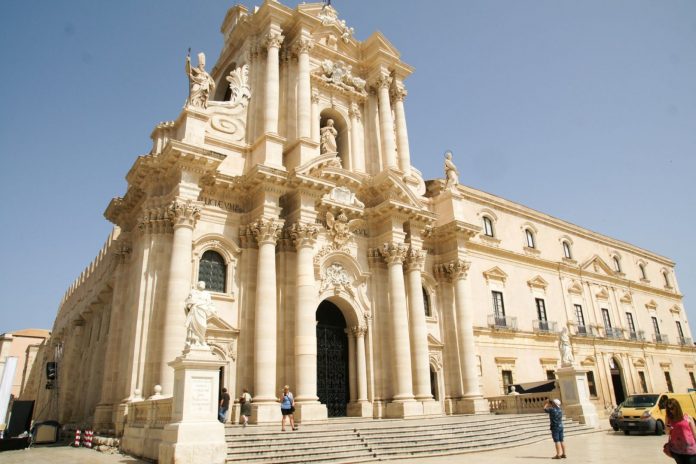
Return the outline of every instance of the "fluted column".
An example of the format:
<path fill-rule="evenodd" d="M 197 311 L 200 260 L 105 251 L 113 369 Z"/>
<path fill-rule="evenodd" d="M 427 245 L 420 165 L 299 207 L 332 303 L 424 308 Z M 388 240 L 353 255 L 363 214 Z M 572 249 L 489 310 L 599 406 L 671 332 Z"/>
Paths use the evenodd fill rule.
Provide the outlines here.
<path fill-rule="evenodd" d="M 409 292 L 409 317 L 414 379 L 414 390 L 416 399 L 421 400 L 432 399 L 430 384 L 430 372 L 427 337 L 427 330 L 422 289 L 422 271 L 426 256 L 426 251 L 411 248 L 408 252 L 406 269 Z"/>
<path fill-rule="evenodd" d="M 401 85 L 397 85 L 392 92 L 392 100 L 394 103 L 394 111 L 398 153 L 398 163 L 401 170 L 405 173 L 409 173 L 411 164 L 410 159 L 410 152 L 407 127 L 403 100 L 407 94 L 406 89 Z"/>
<path fill-rule="evenodd" d="M 280 224 L 272 220 L 260 219 L 248 227 L 258 242 L 258 263 L 256 280 L 257 284 L 256 289 L 254 341 L 254 403 L 268 403 L 276 401 L 275 389 L 276 385 L 276 351 L 277 341 L 276 326 L 277 316 L 275 247 L 280 234 L 281 228 Z"/>
<path fill-rule="evenodd" d="M 446 270 L 454 286 L 455 308 L 457 323 L 457 331 L 460 360 L 461 362 L 463 398 L 473 398 L 481 396 L 476 368 L 475 344 L 473 326 L 473 308 L 465 304 L 466 292 L 466 278 L 470 263 L 462 260 L 458 260 L 446 265 Z"/>
<path fill-rule="evenodd" d="M 349 114 L 351 125 L 351 166 L 353 171 L 361 172 L 365 172 L 365 163 L 363 147 L 363 143 L 361 135 L 361 120 L 360 107 L 357 103 L 353 102 L 350 108 Z"/>
<path fill-rule="evenodd" d="M 319 143 L 320 139 L 320 125 L 319 102 L 319 93 L 316 89 L 311 92 L 311 139 L 315 142 Z"/>
<path fill-rule="evenodd" d="M 310 66 L 309 51 L 314 47 L 314 41 L 310 38 L 303 37 L 296 41 L 293 49 L 298 58 L 298 88 L 297 93 L 298 103 L 298 136 L 304 138 L 311 138 L 311 95 L 310 72 Z"/>
<path fill-rule="evenodd" d="M 382 144 L 383 160 L 385 168 L 397 168 L 396 155 L 396 149 L 394 137 L 394 125 L 391 108 L 389 92 L 389 88 L 393 79 L 386 75 L 379 78 L 376 83 L 378 90 L 379 120 L 380 120 L 380 132 Z"/>
<path fill-rule="evenodd" d="M 389 301 L 391 316 L 393 342 L 392 347 L 393 401 L 413 400 L 411 366 L 411 354 L 409 336 L 408 322 L 403 271 L 403 263 L 407 250 L 404 244 L 393 243 L 385 243 L 380 251 L 388 265 Z"/>
<path fill-rule="evenodd" d="M 318 397 L 316 392 L 317 380 L 317 354 L 316 321 L 315 313 L 316 309 L 313 260 L 313 250 L 319 230 L 314 226 L 299 224 L 294 224 L 290 232 L 297 250 L 296 305 L 294 346 L 295 354 L 295 390 L 297 402 L 318 402 Z"/>
<path fill-rule="evenodd" d="M 265 43 L 267 50 L 266 77 L 265 82 L 264 126 L 265 133 L 278 133 L 279 97 L 280 86 L 279 75 L 279 49 L 285 37 L 279 31 L 270 31 L 265 38 Z"/>
<path fill-rule="evenodd" d="M 365 335 L 367 331 L 366 327 L 357 326 L 352 328 L 352 332 L 355 338 L 355 356 L 356 372 L 357 394 L 357 401 L 367 401 L 367 380 L 365 340 Z"/>
<path fill-rule="evenodd" d="M 175 201 L 168 212 L 172 221 L 173 235 L 170 261 L 166 308 L 161 321 L 162 333 L 162 358 L 165 362 L 160 365 L 159 379 L 163 395 L 173 394 L 174 371 L 167 365 L 167 361 L 173 361 L 184 349 L 186 334 L 184 304 L 192 284 L 191 270 L 193 231 L 196 222 L 200 215 L 200 209 L 190 201 L 185 202 Z"/>

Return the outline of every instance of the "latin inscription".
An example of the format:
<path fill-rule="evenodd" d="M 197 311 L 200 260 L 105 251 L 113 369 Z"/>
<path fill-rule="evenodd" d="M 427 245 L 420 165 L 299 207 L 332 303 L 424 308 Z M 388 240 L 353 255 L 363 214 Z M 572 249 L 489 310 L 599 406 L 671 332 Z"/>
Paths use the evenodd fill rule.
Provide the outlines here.
<path fill-rule="evenodd" d="M 210 198 L 203 197 L 202 200 L 206 206 L 212 206 L 220 208 L 231 212 L 240 213 L 244 212 L 242 206 L 238 204 L 226 201 Z"/>

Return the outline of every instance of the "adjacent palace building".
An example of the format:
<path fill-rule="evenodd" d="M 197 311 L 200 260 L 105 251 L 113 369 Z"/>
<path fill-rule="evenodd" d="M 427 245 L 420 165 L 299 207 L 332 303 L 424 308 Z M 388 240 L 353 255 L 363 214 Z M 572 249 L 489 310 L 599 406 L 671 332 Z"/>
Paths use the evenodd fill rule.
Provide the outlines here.
<path fill-rule="evenodd" d="M 695 351 L 672 260 L 459 183 L 451 155 L 447 155 L 444 179 L 426 180 L 411 163 L 405 109 L 405 81 L 414 69 L 402 61 L 396 48 L 379 32 L 360 42 L 330 4 L 306 3 L 293 10 L 276 1 L 267 0 L 252 13 L 242 6 L 231 7 L 221 27 L 225 45 L 215 65 L 207 72 L 203 53 L 185 61 L 190 86 L 187 104 L 175 120 L 158 124 L 152 132 L 152 150 L 136 159 L 127 176 L 127 192 L 109 202 L 104 215 L 115 227 L 103 249 L 65 294 L 41 363 L 56 362 L 57 380 L 40 392 L 36 411 L 65 424 L 92 424 L 97 429 L 122 431 L 124 417 L 140 402 L 173 395 L 174 370 L 167 364 L 181 354 L 186 337 L 186 297 L 197 282 L 204 281 L 218 313 L 208 321 L 207 341 L 223 365 L 219 379 L 235 398 L 246 387 L 253 397 L 251 423 L 276 421 L 279 392 L 286 383 L 295 395 L 298 420 L 307 422 L 336 416 L 391 417 L 488 412 L 488 397 L 508 394 L 509 385 L 551 379 L 560 365 L 559 334 L 567 328 L 575 364 L 586 371 L 590 397 L 600 412 L 635 392 L 685 391 L 696 386 Z"/>

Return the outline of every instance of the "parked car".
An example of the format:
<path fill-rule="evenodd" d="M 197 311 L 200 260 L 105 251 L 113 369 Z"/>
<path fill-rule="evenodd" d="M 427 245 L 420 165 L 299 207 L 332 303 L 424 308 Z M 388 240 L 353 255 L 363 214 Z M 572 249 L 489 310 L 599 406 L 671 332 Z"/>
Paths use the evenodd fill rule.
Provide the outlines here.
<path fill-rule="evenodd" d="M 667 393 L 659 394 L 647 394 L 631 395 L 624 401 L 622 406 L 617 415 L 617 426 L 627 435 L 632 431 L 654 432 L 657 436 L 663 434 L 665 429 L 665 404 L 668 398 L 676 399 L 680 404 L 684 412 L 692 416 L 696 413 L 696 393 L 691 392 L 684 394 Z"/>
<path fill-rule="evenodd" d="M 613 409 L 613 410 L 609 417 L 609 421 L 611 428 L 615 431 L 619 431 L 618 418 L 622 405 L 623 407 L 623 402 Z"/>

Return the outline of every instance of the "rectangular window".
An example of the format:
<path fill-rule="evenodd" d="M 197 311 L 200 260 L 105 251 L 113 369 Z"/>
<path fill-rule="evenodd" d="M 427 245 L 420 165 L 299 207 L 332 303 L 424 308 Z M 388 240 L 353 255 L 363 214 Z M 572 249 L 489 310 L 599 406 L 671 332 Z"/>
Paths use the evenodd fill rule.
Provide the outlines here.
<path fill-rule="evenodd" d="M 655 316 L 651 317 L 653 325 L 654 333 L 659 340 L 660 332 L 659 326 L 658 322 L 657 317 L 653 317 Z"/>
<path fill-rule="evenodd" d="M 638 371 L 642 392 L 643 393 L 647 393 L 648 391 L 646 379 L 645 374 L 643 371 Z"/>
<path fill-rule="evenodd" d="M 636 333 L 634 321 L 632 314 L 633 313 L 627 312 L 626 313 L 627 322 L 630 334 L 629 335 L 631 339 L 636 339 L 637 336 Z"/>
<path fill-rule="evenodd" d="M 526 233 L 527 245 L 530 248 L 535 248 L 535 242 L 533 233 L 528 229 L 526 229 L 525 232 Z"/>
<path fill-rule="evenodd" d="M 535 299 L 538 321 L 540 331 L 549 331 L 549 326 L 547 318 L 544 299 L 540 298 Z"/>
<path fill-rule="evenodd" d="M 691 381 L 692 387 L 695 391 L 696 389 L 696 377 L 695 377 L 693 372 L 689 372 L 689 376 Z"/>
<path fill-rule="evenodd" d="M 484 225 L 484 232 L 486 236 L 492 237 L 494 236 L 492 222 L 488 217 L 484 217 L 483 219 Z"/>
<path fill-rule="evenodd" d="M 604 326 L 608 333 L 609 332 L 610 332 L 612 328 L 609 312 L 609 310 L 605 308 L 601 308 L 603 318 Z"/>
<path fill-rule="evenodd" d="M 564 241 L 563 244 L 564 257 L 568 259 L 572 259 L 571 251 L 570 249 L 570 245 L 568 244 L 569 243 Z"/>
<path fill-rule="evenodd" d="M 674 392 L 670 373 L 667 371 L 664 372 L 665 378 L 665 379 L 667 386 L 667 390 L 670 392 Z"/>
<path fill-rule="evenodd" d="M 503 296 L 502 292 L 496 291 L 492 291 L 492 295 L 494 308 L 494 313 L 496 317 L 504 317 L 505 315 Z"/>
<path fill-rule="evenodd" d="M 597 392 L 594 375 L 593 371 L 589 370 L 586 375 L 587 379 L 589 392 L 591 397 L 597 397 Z"/>
<path fill-rule="evenodd" d="M 502 370 L 503 391 L 505 395 L 506 394 L 510 391 L 510 386 L 513 385 L 513 380 L 512 371 L 510 370 Z"/>
<path fill-rule="evenodd" d="M 575 309 L 575 313 L 578 326 L 578 333 L 584 334 L 587 333 L 585 325 L 585 322 L 583 313 L 582 306 L 578 304 L 574 304 Z"/>
<path fill-rule="evenodd" d="M 680 322 L 678 321 L 676 321 L 677 331 L 680 340 L 683 344 L 684 340 L 684 335 L 682 327 Z"/>
<path fill-rule="evenodd" d="M 554 380 L 556 379 L 555 372 L 554 370 L 546 370 L 546 371 L 547 380 Z"/>

